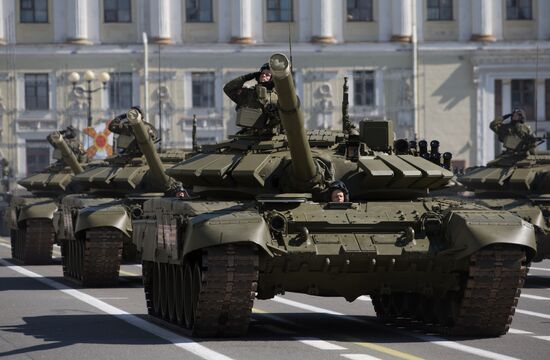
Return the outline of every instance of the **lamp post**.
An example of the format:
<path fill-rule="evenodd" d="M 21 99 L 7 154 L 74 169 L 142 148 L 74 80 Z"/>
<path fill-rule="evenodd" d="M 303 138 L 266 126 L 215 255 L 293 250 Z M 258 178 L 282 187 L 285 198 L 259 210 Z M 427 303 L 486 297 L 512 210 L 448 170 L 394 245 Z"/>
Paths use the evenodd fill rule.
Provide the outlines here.
<path fill-rule="evenodd" d="M 92 94 L 102 89 L 105 89 L 107 83 L 110 79 L 109 73 L 105 72 L 100 73 L 99 78 L 103 86 L 93 89 L 92 88 L 92 81 L 95 80 L 96 76 L 94 72 L 90 70 L 86 70 L 84 73 L 84 79 L 87 83 L 87 88 L 85 89 L 81 87 L 75 87 L 80 80 L 80 75 L 76 72 L 72 72 L 69 76 L 69 80 L 72 84 L 75 91 L 81 95 L 86 95 L 87 97 L 88 108 L 87 113 L 87 127 L 92 127 L 92 117 L 91 113 L 92 101 Z"/>

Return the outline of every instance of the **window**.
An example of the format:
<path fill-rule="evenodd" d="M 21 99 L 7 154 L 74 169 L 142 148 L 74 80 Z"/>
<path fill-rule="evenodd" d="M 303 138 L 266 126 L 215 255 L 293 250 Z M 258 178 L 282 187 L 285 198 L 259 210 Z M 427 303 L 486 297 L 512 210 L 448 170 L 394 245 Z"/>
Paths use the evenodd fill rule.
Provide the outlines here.
<path fill-rule="evenodd" d="M 359 106 L 374 106 L 375 102 L 374 79 L 374 71 L 353 71 L 354 97 L 354 105 Z"/>
<path fill-rule="evenodd" d="M 104 0 L 104 23 L 127 23 L 131 22 L 131 5 L 130 0 Z"/>
<path fill-rule="evenodd" d="M 203 72 L 201 73 L 192 73 L 192 106 L 195 108 L 213 108 L 215 105 L 214 85 L 215 77 L 213 72 Z"/>
<path fill-rule="evenodd" d="M 550 121 L 550 79 L 546 79 L 545 82 L 545 119 L 546 121 Z M 548 140 L 547 143 L 550 143 L 550 140 Z"/>
<path fill-rule="evenodd" d="M 48 23 L 48 5 L 47 0 L 20 0 L 20 23 Z"/>
<path fill-rule="evenodd" d="M 506 0 L 506 11 L 508 20 L 532 20 L 532 0 Z"/>
<path fill-rule="evenodd" d="M 39 140 L 26 140 L 25 149 L 26 147 L 26 160 L 27 174 L 35 173 L 40 171 L 49 165 L 50 161 L 50 146 L 47 141 Z"/>
<path fill-rule="evenodd" d="M 121 72 L 117 73 L 110 73 L 111 79 L 109 83 L 109 105 L 111 109 L 122 109 L 126 110 L 133 106 L 133 98 L 132 73 L 128 72 Z"/>
<path fill-rule="evenodd" d="M 48 74 L 25 74 L 25 106 L 26 110 L 49 110 L 49 93 Z"/>
<path fill-rule="evenodd" d="M 373 0 L 347 0 L 347 21 L 373 21 Z"/>
<path fill-rule="evenodd" d="M 524 110 L 526 114 L 527 121 L 535 119 L 535 87 L 534 80 L 530 79 L 523 79 L 519 80 L 511 80 L 511 93 L 512 97 L 511 101 L 512 107 L 511 111 L 515 108 L 520 108 Z"/>
<path fill-rule="evenodd" d="M 452 10 L 453 6 L 452 0 L 428 0 L 427 5 L 427 19 L 433 21 L 448 20 L 452 20 L 453 18 Z"/>
<path fill-rule="evenodd" d="M 212 0 L 186 0 L 186 22 L 213 22 L 212 7 Z"/>
<path fill-rule="evenodd" d="M 292 0 L 267 0 L 267 22 L 289 22 L 293 20 Z"/>

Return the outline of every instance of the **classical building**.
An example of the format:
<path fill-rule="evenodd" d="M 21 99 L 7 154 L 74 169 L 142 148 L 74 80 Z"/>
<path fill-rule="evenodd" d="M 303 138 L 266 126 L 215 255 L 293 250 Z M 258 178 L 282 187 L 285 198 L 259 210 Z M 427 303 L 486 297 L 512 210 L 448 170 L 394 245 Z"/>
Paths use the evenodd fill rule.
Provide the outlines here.
<path fill-rule="evenodd" d="M 147 112 L 148 120 L 161 129 L 164 146 L 190 147 L 193 114 L 198 118 L 198 141 L 204 143 L 220 141 L 235 131 L 234 105 L 222 92 L 223 84 L 238 75 L 255 71 L 275 52 L 289 53 L 289 36 L 292 40 L 292 57 L 296 81 L 308 128 L 341 128 L 341 101 L 343 79 L 348 76 L 350 87 L 350 113 L 354 122 L 366 117 L 393 119 L 398 137 L 440 140 L 443 150 L 453 152 L 456 166 L 461 167 L 485 163 L 493 158 L 498 146 L 488 126 L 496 114 L 507 113 L 519 105 L 526 110 L 530 124 L 540 135 L 550 132 L 550 66 L 549 57 L 550 21 L 550 1 L 536 0 L 0 0 L 0 155 L 11 162 L 16 176 L 22 176 L 48 164 L 52 152 L 44 138 L 49 131 L 72 124 L 82 129 L 87 126 L 89 101 L 84 90 L 102 87 L 98 81 L 71 83 L 69 73 L 77 72 L 83 77 L 86 70 L 110 73 L 111 79 L 105 86 L 92 94 L 90 112 L 93 124 L 102 123 L 133 105 L 141 105 Z M 144 38 L 148 40 L 148 76 L 145 80 Z"/>

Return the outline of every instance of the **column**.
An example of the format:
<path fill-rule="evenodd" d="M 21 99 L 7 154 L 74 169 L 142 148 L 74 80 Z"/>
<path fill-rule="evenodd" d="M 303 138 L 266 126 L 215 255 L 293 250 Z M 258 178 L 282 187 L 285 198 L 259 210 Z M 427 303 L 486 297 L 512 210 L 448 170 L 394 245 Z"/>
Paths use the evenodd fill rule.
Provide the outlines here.
<path fill-rule="evenodd" d="M 171 8 L 170 4 L 170 0 L 151 0 L 149 4 L 150 4 L 150 30 L 152 41 L 157 44 L 171 44 L 174 42 L 171 36 L 170 25 L 170 12 Z"/>
<path fill-rule="evenodd" d="M 503 115 L 509 113 L 513 110 L 512 107 L 513 106 L 511 102 L 512 100 L 511 83 L 511 79 L 502 79 L 502 114 L 494 114 L 497 115 Z"/>
<path fill-rule="evenodd" d="M 231 21 L 231 43 L 240 44 L 250 44 L 254 42 L 252 35 L 252 0 L 233 0 L 231 6 L 232 4 L 231 12 L 232 16 Z"/>
<path fill-rule="evenodd" d="M 534 12 L 535 18 L 537 22 L 538 26 L 538 40 L 548 40 L 550 37 L 550 22 L 543 18 L 543 14 L 548 14 L 550 11 L 550 2 L 546 1 L 538 1 L 537 4 L 538 8 Z"/>
<path fill-rule="evenodd" d="M 311 41 L 314 43 L 318 43 L 325 44 L 334 43 L 335 39 L 333 35 L 333 25 L 332 0 L 320 0 L 312 2 L 312 19 L 313 31 Z"/>
<path fill-rule="evenodd" d="M 67 12 L 66 16 L 67 22 L 67 42 L 72 44 L 87 45 L 91 44 L 88 32 L 88 0 L 75 0 L 67 2 Z"/>
<path fill-rule="evenodd" d="M 405 42 L 403 43 L 411 42 L 412 36 L 412 18 L 413 14 L 412 7 L 413 2 L 409 0 L 392 0 L 392 34 L 391 41 L 396 42 Z"/>
<path fill-rule="evenodd" d="M 541 78 L 536 78 L 538 79 L 535 79 L 536 86 L 536 90 L 535 94 L 536 98 L 536 119 L 527 119 L 529 120 L 533 120 L 544 121 L 545 119 L 545 79 Z"/>
<path fill-rule="evenodd" d="M 486 0 L 472 0 L 471 6 L 472 10 L 472 33 L 471 40 L 474 41 L 486 42 L 491 41 L 495 41 L 496 39 L 494 32 L 494 21 L 501 21 L 501 18 L 496 18 L 494 10 L 494 1 Z"/>
<path fill-rule="evenodd" d="M 5 1 L 0 1 L 0 45 L 5 45 L 7 42 L 6 35 L 6 27 L 5 29 L 6 24 L 4 16 L 5 11 L 4 6 Z"/>

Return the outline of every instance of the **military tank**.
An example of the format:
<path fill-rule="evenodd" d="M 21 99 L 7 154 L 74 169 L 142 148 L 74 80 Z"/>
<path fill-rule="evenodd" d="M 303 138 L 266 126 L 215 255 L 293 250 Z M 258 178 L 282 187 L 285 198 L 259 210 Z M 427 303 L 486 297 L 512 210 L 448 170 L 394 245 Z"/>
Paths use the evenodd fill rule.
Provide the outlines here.
<path fill-rule="evenodd" d="M 278 110 L 284 133 L 257 132 L 245 125 L 255 123 L 242 117 L 243 130 L 226 142 L 202 147 L 200 153 L 168 169 L 166 173 L 194 190 L 191 199 L 157 198 L 144 202 L 142 215 L 133 220 L 133 240 L 142 252 L 144 290 L 148 312 L 156 321 L 178 326 L 194 336 L 240 336 L 246 334 L 254 298 L 268 299 L 288 291 L 320 296 L 339 297 L 352 301 L 363 295 L 371 295 L 377 315 L 385 321 L 424 324 L 428 330 L 467 336 L 500 336 L 508 331 L 526 274 L 527 264 L 536 254 L 533 226 L 504 210 L 492 210 L 469 201 L 429 197 L 429 191 L 445 186 L 454 174 L 421 156 L 395 152 L 391 121 L 361 121 L 357 133 L 348 125 L 341 131 L 306 131 L 287 57 L 275 53 L 269 61 L 278 95 Z M 337 190 L 346 189 L 344 202 L 331 202 L 335 180 Z"/>
<path fill-rule="evenodd" d="M 496 158 L 485 166 L 470 168 L 458 179 L 468 190 L 473 191 L 479 203 L 493 209 L 503 209 L 514 213 L 534 225 L 536 232 L 537 245 L 538 251 L 533 261 L 539 261 L 550 258 L 550 151 L 534 151 L 532 144 L 525 144 L 515 138 L 514 133 L 504 139 L 504 151 Z M 540 143 L 545 140 L 532 137 L 535 141 Z"/>
<path fill-rule="evenodd" d="M 83 171 L 83 166 L 87 161 L 82 150 L 74 129 L 71 127 L 64 130 L 52 132 L 48 136 L 48 140 L 55 149 L 53 157 L 58 160 L 48 167 L 19 181 L 18 184 L 24 187 L 27 191 L 23 193 L 15 193 L 10 200 L 10 208 L 6 216 L 8 226 L 10 230 L 12 258 L 26 264 L 45 264 L 51 261 L 53 245 L 57 242 L 55 230 L 55 215 L 62 197 L 65 195 L 80 190 L 71 181 L 74 175 Z M 72 147 L 68 144 L 66 138 L 71 141 Z"/>
<path fill-rule="evenodd" d="M 73 178 L 73 182 L 87 190 L 83 193 L 66 196 L 62 202 L 58 235 L 62 240 L 63 270 L 64 277 L 79 283 L 84 286 L 113 286 L 118 282 L 120 266 L 122 259 L 133 261 L 140 256 L 131 240 L 132 232 L 132 218 L 141 214 L 141 204 L 149 198 L 164 196 L 166 192 L 174 192 L 179 185 L 164 173 L 164 165 L 174 164 L 184 159 L 187 152 L 180 150 L 167 150 L 157 154 L 155 148 L 156 131 L 151 125 L 141 122 L 135 125 L 129 122 L 126 114 L 121 114 L 111 121 L 109 128 L 112 132 L 119 134 L 117 140 L 117 154 L 91 166 Z M 128 113 L 134 115 L 140 110 L 134 109 Z M 148 158 L 154 159 L 150 167 L 147 162 Z"/>

